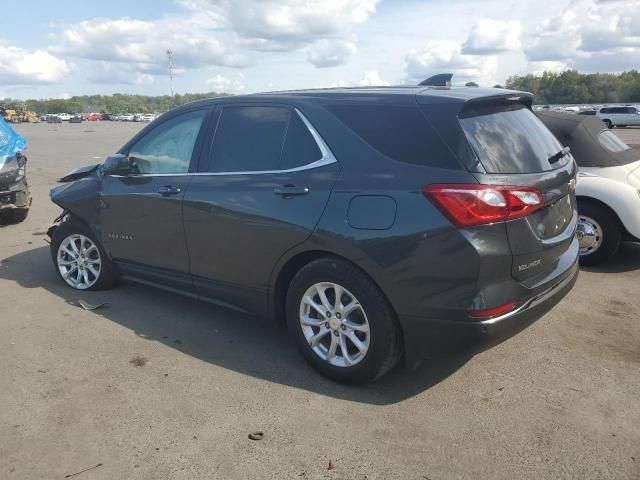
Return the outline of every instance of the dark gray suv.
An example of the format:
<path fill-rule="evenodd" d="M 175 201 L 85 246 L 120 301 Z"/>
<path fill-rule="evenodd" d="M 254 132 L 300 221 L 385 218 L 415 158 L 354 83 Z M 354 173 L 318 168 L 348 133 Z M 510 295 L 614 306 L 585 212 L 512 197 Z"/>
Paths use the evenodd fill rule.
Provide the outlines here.
<path fill-rule="evenodd" d="M 531 111 L 532 96 L 519 92 L 473 88 L 428 88 L 420 86 L 296 91 L 211 99 L 179 107 L 150 124 L 103 164 L 78 169 L 60 180 L 65 183 L 51 190 L 51 199 L 65 210 L 50 231 L 52 260 L 65 283 L 78 290 L 109 288 L 120 278 L 130 279 L 263 316 L 286 320 L 292 335 L 306 359 L 323 374 L 340 381 L 361 382 L 379 378 L 403 357 L 408 364 L 446 354 L 477 351 L 513 335 L 549 310 L 572 288 L 577 276 L 578 244 L 574 237 L 577 220 L 575 193 L 576 165 L 571 156 Z"/>

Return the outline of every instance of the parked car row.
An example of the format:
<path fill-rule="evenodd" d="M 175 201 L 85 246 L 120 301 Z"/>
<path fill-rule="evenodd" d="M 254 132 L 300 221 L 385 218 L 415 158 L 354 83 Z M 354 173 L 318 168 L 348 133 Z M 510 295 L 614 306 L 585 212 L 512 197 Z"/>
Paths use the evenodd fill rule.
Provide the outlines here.
<path fill-rule="evenodd" d="M 640 106 L 632 105 L 612 105 L 614 106 L 601 105 L 563 106 L 559 105 L 553 106 L 546 105 L 544 106 L 538 106 L 534 108 L 535 111 L 542 112 L 548 111 L 589 116 L 596 116 L 601 119 L 608 128 L 635 126 L 640 126 Z"/>
<path fill-rule="evenodd" d="M 41 114 L 39 117 L 41 121 L 49 123 L 60 123 L 64 121 L 72 123 L 79 123 L 83 121 L 121 121 L 144 122 L 151 122 L 162 114 L 156 113 L 143 113 L 131 114 L 127 113 L 119 114 L 95 113 L 91 113 L 81 114 L 60 113 L 56 114 Z"/>

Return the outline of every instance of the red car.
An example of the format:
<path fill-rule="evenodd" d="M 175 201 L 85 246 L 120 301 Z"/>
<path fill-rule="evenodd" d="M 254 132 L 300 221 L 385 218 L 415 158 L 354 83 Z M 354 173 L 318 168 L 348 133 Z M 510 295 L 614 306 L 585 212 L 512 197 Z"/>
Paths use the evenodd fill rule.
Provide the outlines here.
<path fill-rule="evenodd" d="M 92 113 L 84 117 L 85 120 L 90 121 L 101 121 L 102 119 L 102 115 L 96 113 Z"/>

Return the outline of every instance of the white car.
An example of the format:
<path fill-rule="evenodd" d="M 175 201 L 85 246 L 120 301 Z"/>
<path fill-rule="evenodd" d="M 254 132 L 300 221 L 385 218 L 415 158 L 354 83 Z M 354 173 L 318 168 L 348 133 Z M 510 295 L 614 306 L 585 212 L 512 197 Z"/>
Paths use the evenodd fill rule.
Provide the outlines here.
<path fill-rule="evenodd" d="M 71 119 L 72 115 L 68 113 L 60 113 L 56 115 L 63 121 L 68 121 Z"/>
<path fill-rule="evenodd" d="M 154 120 L 155 119 L 155 115 L 151 114 L 143 114 L 139 116 L 139 120 L 138 121 L 146 122 L 150 122 Z"/>
<path fill-rule="evenodd" d="M 596 116 L 602 120 L 606 124 L 609 129 L 617 126 L 623 127 L 628 126 L 640 126 L 640 110 L 633 106 L 619 106 L 615 107 L 604 107 L 598 110 Z"/>
<path fill-rule="evenodd" d="M 621 140 L 600 121 L 593 116 L 571 115 L 548 112 L 539 112 L 539 117 L 564 146 L 569 146 L 579 168 L 576 190 L 578 209 L 577 235 L 580 247 L 580 263 L 584 265 L 594 265 L 606 260 L 615 254 L 622 240 L 640 241 L 640 151 L 630 147 Z"/>
<path fill-rule="evenodd" d="M 134 121 L 134 117 L 135 118 L 133 114 L 124 114 L 119 116 L 119 120 L 122 121 Z"/>

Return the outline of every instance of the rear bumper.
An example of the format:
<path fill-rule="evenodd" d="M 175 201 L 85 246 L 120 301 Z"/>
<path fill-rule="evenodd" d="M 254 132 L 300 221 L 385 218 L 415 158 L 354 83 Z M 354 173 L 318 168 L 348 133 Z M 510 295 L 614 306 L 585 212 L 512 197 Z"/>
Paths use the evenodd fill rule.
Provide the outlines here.
<path fill-rule="evenodd" d="M 404 318 L 402 323 L 405 331 L 405 353 L 407 365 L 411 366 L 423 359 L 453 355 L 471 355 L 487 349 L 515 335 L 540 318 L 559 302 L 572 288 L 578 277 L 578 264 L 577 259 L 556 283 L 528 300 L 517 309 L 504 315 L 486 320 L 472 321 L 462 321 Z"/>

